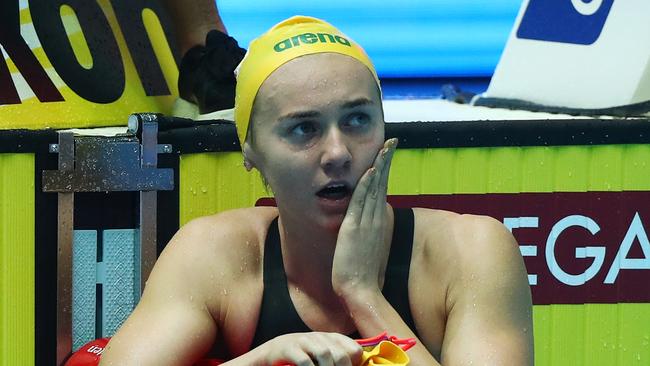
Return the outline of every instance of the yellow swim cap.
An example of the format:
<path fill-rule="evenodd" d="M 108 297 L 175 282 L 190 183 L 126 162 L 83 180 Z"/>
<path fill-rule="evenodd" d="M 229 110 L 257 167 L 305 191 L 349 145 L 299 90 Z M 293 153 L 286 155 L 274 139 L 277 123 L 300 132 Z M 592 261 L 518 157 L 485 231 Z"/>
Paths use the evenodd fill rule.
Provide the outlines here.
<path fill-rule="evenodd" d="M 279 67 L 289 61 L 304 55 L 320 53 L 337 53 L 350 56 L 358 60 L 368 68 L 379 85 L 379 80 L 373 65 L 363 49 L 329 23 L 316 18 L 304 16 L 295 16 L 281 22 L 274 26 L 267 32 L 251 42 L 248 51 L 236 71 L 237 79 L 235 105 L 235 121 L 239 140 L 242 148 L 248 131 L 253 104 L 259 89 L 264 81 Z"/>

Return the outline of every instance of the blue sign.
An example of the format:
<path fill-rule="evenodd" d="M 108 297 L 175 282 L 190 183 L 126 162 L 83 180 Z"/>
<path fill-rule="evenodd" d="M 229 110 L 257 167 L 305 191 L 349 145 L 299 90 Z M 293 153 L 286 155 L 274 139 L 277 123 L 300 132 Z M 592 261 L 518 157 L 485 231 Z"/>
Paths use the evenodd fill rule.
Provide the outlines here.
<path fill-rule="evenodd" d="M 530 0 L 517 31 L 517 38 L 586 45 L 593 44 L 600 36 L 614 0 Z"/>

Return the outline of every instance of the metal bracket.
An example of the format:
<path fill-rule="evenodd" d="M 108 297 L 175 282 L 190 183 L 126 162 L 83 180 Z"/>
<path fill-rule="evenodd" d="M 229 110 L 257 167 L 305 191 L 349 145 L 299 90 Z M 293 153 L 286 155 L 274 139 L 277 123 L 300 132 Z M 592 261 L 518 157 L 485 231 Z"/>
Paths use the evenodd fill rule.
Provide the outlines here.
<path fill-rule="evenodd" d="M 140 282 L 140 292 L 144 289 L 144 285 L 156 260 L 157 248 L 156 241 L 157 223 L 157 190 L 173 190 L 174 186 L 173 169 L 157 169 L 158 153 L 172 153 L 171 145 L 157 145 L 158 125 L 158 114 L 137 114 L 129 117 L 129 127 L 133 118 L 137 123 L 136 130 L 129 129 L 130 135 L 113 137 L 75 136 L 70 132 L 60 132 L 58 144 L 50 144 L 48 151 L 59 154 L 59 169 L 43 171 L 43 192 L 58 192 L 57 283 L 57 365 L 61 365 L 72 350 L 72 250 L 74 227 L 74 192 L 89 192 L 140 191 L 140 197 Z"/>
<path fill-rule="evenodd" d="M 142 130 L 140 141 L 136 135 L 111 137 L 81 136 L 74 137 L 74 157 L 73 168 L 65 170 L 49 170 L 43 171 L 43 192 L 80 192 L 145 191 L 173 190 L 173 169 L 157 169 L 157 154 L 172 152 L 171 145 L 157 145 L 157 138 L 158 128 L 155 114 L 142 114 L 148 117 L 142 124 Z M 59 153 L 62 147 L 57 144 L 52 144 L 48 147 L 50 152 Z"/>

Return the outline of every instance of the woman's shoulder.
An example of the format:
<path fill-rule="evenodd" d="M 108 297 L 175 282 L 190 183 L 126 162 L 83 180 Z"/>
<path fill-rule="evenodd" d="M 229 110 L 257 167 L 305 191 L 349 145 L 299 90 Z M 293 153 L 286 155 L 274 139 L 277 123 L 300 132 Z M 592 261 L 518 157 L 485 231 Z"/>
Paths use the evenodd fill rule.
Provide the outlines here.
<path fill-rule="evenodd" d="M 477 276 L 492 273 L 494 268 L 499 268 L 521 260 L 518 244 L 508 229 L 498 220 L 489 216 L 457 213 L 448 211 L 418 208 L 414 209 L 416 220 L 415 232 L 421 244 L 421 252 L 434 263 L 427 263 L 434 268 L 439 268 L 448 275 L 447 279 L 451 281 L 464 273 L 475 272 Z"/>
<path fill-rule="evenodd" d="M 229 261 L 234 258 L 238 258 L 244 255 L 257 255 L 265 238 L 267 230 L 271 222 L 278 215 L 276 207 L 254 207 L 230 210 L 207 216 L 199 217 L 191 220 L 181 227 L 168 244 L 163 252 L 182 258 L 189 261 L 191 257 L 200 257 L 214 261 Z"/>
<path fill-rule="evenodd" d="M 505 226 L 500 222 L 492 217 L 486 215 L 466 214 L 445 210 L 425 208 L 413 208 L 416 224 L 425 228 L 428 234 L 440 235 L 441 231 L 450 234 L 456 235 L 466 233 L 470 230 L 491 231 L 505 229 Z"/>
<path fill-rule="evenodd" d="M 511 234 L 501 222 L 490 216 L 458 213 L 444 210 L 421 208 L 414 208 L 415 222 L 415 234 L 416 242 L 420 242 L 424 246 L 423 250 L 435 253 L 434 258 L 445 258 L 446 263 L 485 260 L 484 255 L 497 252 L 503 252 L 504 247 L 512 248 L 516 244 Z"/>
<path fill-rule="evenodd" d="M 191 220 L 184 225 L 182 230 L 205 230 L 210 231 L 217 230 L 239 232 L 241 233 L 259 228 L 259 225 L 265 226 L 269 224 L 274 218 L 278 216 L 278 212 L 276 207 L 247 207 L 228 210 L 210 215 L 198 217 Z"/>

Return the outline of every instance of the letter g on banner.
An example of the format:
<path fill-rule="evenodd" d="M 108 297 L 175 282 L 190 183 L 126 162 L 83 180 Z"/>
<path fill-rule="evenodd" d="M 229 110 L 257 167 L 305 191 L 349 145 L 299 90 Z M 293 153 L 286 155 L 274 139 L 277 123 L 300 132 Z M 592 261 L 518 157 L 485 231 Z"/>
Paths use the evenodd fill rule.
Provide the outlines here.
<path fill-rule="evenodd" d="M 572 286 L 579 286 L 584 284 L 595 276 L 601 268 L 604 262 L 606 250 L 604 246 L 597 246 L 577 247 L 575 251 L 575 257 L 579 259 L 590 258 L 594 258 L 593 263 L 581 274 L 573 275 L 566 272 L 558 265 L 555 255 L 555 247 L 557 240 L 564 230 L 570 227 L 577 226 L 585 228 L 593 235 L 599 232 L 600 228 L 596 222 L 587 216 L 577 215 L 572 215 L 564 218 L 557 222 L 553 227 L 548 237 L 545 250 L 547 265 L 553 276 L 563 283 Z"/>
<path fill-rule="evenodd" d="M 125 73 L 118 45 L 104 12 L 96 1 L 74 0 L 30 0 L 29 4 L 34 26 L 39 39 L 46 54 L 59 75 L 67 85 L 82 98 L 97 103 L 110 103 L 116 100 L 122 95 L 125 85 Z M 63 5 L 68 5 L 73 9 L 77 17 L 92 57 L 92 68 L 87 69 L 80 65 L 75 55 L 63 23 L 60 10 Z"/>

